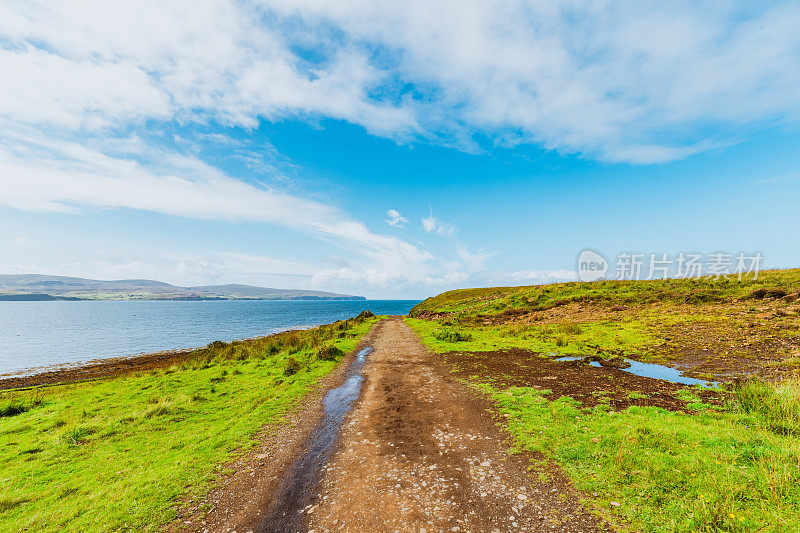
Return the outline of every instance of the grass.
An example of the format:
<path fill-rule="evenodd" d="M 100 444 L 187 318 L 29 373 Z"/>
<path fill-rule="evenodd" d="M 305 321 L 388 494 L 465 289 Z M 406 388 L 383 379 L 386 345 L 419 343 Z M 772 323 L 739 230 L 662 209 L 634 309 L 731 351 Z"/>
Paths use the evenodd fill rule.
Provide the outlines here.
<path fill-rule="evenodd" d="M 655 407 L 633 406 L 615 412 L 606 401 L 587 409 L 571 397 L 546 398 L 550 391 L 527 387 L 507 388 L 480 375 L 470 375 L 470 383 L 490 395 L 500 408 L 518 448 L 540 453 L 559 464 L 586 497 L 585 504 L 627 528 L 646 532 L 800 531 L 800 362 L 800 269 L 762 272 L 759 279 L 729 280 L 691 279 L 631 282 L 608 281 L 450 291 L 417 304 L 407 322 L 433 352 L 497 351 L 496 357 L 511 357 L 501 351 L 514 347 L 547 355 L 594 354 L 606 357 L 623 356 L 658 362 L 686 362 L 696 375 L 742 376 L 756 371 L 773 378 L 737 380 L 731 388 L 729 405 L 723 408 L 704 403 L 695 389 L 687 388 L 676 395 L 686 403 L 687 412 L 669 411 Z M 628 399 L 645 399 L 647 391 L 630 391 Z M 465 338 L 438 334 L 445 328 Z M 604 390 L 595 390 L 593 395 L 604 398 Z"/>
<path fill-rule="evenodd" d="M 545 354 L 559 355 L 601 353 L 612 355 L 634 355 L 640 353 L 643 348 L 651 344 L 656 344 L 661 341 L 640 323 L 601 321 L 578 324 L 574 323 L 560 324 L 521 324 L 482 326 L 470 324 L 443 327 L 439 321 L 414 318 L 407 318 L 406 322 L 421 335 L 423 342 L 432 350 L 439 353 L 454 351 L 488 351 L 500 349 L 521 348 Z"/>
<path fill-rule="evenodd" d="M 617 281 L 609 280 L 586 283 L 573 282 L 533 286 L 481 288 L 449 291 L 425 300 L 412 309 L 410 315 L 416 317 L 432 313 L 457 313 L 462 320 L 483 316 L 512 315 L 519 312 L 531 312 L 542 311 L 574 303 L 602 304 L 609 307 L 664 302 L 696 304 L 731 302 L 743 299 L 757 301 L 766 298 L 780 297 L 800 290 L 800 269 L 762 271 L 757 279 L 745 278 L 741 280 L 700 278 L 636 281 Z"/>
<path fill-rule="evenodd" d="M 497 389 L 488 384 L 477 385 L 493 396 L 498 403 L 519 448 L 541 453 L 560 464 L 581 491 L 598 496 L 589 499 L 588 505 L 601 509 L 606 516 L 617 517 L 637 531 L 661 532 L 726 531 L 796 531 L 800 522 L 800 440 L 781 429 L 796 422 L 797 395 L 800 391 L 800 381 L 793 380 L 778 386 L 766 384 L 746 385 L 736 393 L 736 400 L 723 412 L 707 409 L 692 413 L 672 412 L 653 407 L 631 407 L 619 413 L 602 408 L 582 409 L 576 401 L 566 396 L 550 402 L 544 396 L 548 391 L 526 388 Z M 772 398 L 769 409 L 761 409 L 762 402 L 752 403 L 753 396 Z"/>
<path fill-rule="evenodd" d="M 737 399 L 743 411 L 754 416 L 754 422 L 780 434 L 796 436 L 800 435 L 800 387 L 796 380 L 787 380 L 777 383 L 769 383 L 759 379 L 750 379 L 736 388 Z"/>
<path fill-rule="evenodd" d="M 196 499 L 204 495 L 226 461 L 256 443 L 253 436 L 268 423 L 276 423 L 336 365 L 342 354 L 351 351 L 376 319 L 364 316 L 305 331 L 289 332 L 268 337 L 232 343 L 215 342 L 173 367 L 96 382 L 50 386 L 27 391 L 0 391 L 0 531 L 153 531 L 174 518 L 179 499 Z M 287 372 L 288 360 L 296 362 L 293 372 Z"/>

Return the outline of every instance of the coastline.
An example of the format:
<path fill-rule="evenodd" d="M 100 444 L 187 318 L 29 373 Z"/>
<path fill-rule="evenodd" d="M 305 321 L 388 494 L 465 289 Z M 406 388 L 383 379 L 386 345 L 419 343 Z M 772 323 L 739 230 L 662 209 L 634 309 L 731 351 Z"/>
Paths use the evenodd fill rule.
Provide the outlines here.
<path fill-rule="evenodd" d="M 23 369 L 0 374 L 0 390 L 23 390 L 43 386 L 111 378 L 137 371 L 147 371 L 167 367 L 182 362 L 206 347 L 195 347 L 186 349 L 166 350 L 118 357 L 98 358 L 72 363 L 66 363 Z M 230 342 L 244 342 L 268 338 L 294 331 L 304 331 L 328 324 L 313 324 L 300 326 L 264 335 L 234 340 Z"/>
<path fill-rule="evenodd" d="M 405 314 L 416 302 L 380 300 L 362 301 L 265 301 L 121 301 L 82 301 L 71 302 L 0 302 L 0 354 L 0 380 L 74 368 L 112 360 L 185 352 L 201 348 L 216 340 L 227 342 L 243 341 L 289 330 L 315 327 L 351 317 L 368 308 L 379 314 Z"/>

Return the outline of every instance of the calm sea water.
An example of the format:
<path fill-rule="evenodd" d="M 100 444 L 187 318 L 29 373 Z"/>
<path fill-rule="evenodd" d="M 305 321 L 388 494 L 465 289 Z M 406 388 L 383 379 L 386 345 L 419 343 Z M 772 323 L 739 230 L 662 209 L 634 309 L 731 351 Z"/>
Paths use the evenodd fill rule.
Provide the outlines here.
<path fill-rule="evenodd" d="M 57 364 L 75 363 L 100 358 L 115 357 L 173 349 L 192 348 L 206 345 L 215 339 L 227 341 L 269 334 L 285 330 L 327 323 L 355 316 L 366 308 L 377 314 L 407 314 L 416 301 L 371 300 L 363 301 L 102 301 L 0 302 L 0 374 Z"/>

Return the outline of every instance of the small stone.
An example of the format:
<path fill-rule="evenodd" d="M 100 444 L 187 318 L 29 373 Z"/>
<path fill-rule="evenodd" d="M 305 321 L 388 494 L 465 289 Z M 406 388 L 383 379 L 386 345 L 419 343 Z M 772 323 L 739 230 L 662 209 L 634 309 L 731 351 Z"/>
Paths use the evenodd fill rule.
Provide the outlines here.
<path fill-rule="evenodd" d="M 615 507 L 620 507 L 621 505 L 621 504 L 615 501 L 610 501 L 610 505 L 611 505 Z"/>

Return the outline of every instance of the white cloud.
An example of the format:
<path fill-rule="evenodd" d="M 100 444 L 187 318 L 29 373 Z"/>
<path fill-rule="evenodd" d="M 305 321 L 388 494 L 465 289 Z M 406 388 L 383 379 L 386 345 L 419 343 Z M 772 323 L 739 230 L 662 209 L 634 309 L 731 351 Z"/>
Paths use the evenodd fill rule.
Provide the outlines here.
<path fill-rule="evenodd" d="M 475 0 L 455 2 L 353 0 L 330 2 L 276 0 L 268 3 L 284 14 L 300 15 L 312 25 L 330 24 L 343 30 L 350 43 L 364 43 L 389 49 L 402 79 L 415 83 L 425 103 L 414 107 L 419 121 L 432 135 L 458 141 L 476 130 L 486 132 L 507 143 L 535 142 L 560 151 L 576 152 L 606 160 L 648 163 L 673 160 L 741 138 L 741 134 L 778 124 L 795 125 L 800 117 L 800 99 L 795 89 L 800 81 L 800 6 L 789 1 L 754 4 L 677 1 L 658 2 L 574 0 L 539 2 L 513 0 L 500 4 Z"/>
<path fill-rule="evenodd" d="M 141 146 L 140 157 L 147 157 L 145 161 L 108 153 L 72 142 L 39 136 L 17 134 L 0 138 L 0 205 L 33 211 L 76 212 L 85 207 L 138 209 L 191 218 L 237 221 L 255 221 L 275 224 L 332 240 L 351 251 L 362 254 L 377 262 L 396 265 L 399 270 L 433 259 L 431 254 L 397 238 L 376 234 L 338 210 L 325 204 L 265 188 L 260 188 L 232 178 L 201 160 L 150 146 Z"/>
<path fill-rule="evenodd" d="M 425 232 L 430 233 L 435 233 L 439 235 L 448 237 L 453 235 L 456 231 L 457 228 L 453 225 L 442 221 L 433 215 L 433 211 L 431 209 L 429 216 L 421 219 L 422 226 Z"/>
<path fill-rule="evenodd" d="M 390 225 L 395 227 L 402 228 L 407 221 L 408 223 L 408 219 L 402 216 L 399 211 L 392 209 L 387 210 L 387 215 L 391 218 L 385 221 Z"/>
<path fill-rule="evenodd" d="M 267 24 L 264 10 L 248 4 L 211 0 L 196 2 L 179 0 L 165 4 L 127 5 L 98 1 L 81 2 L 31 2 L 0 6 L 0 69 L 6 81 L 0 86 L 0 115 L 23 123 L 75 128 L 116 127 L 149 119 L 212 120 L 249 127 L 256 126 L 260 117 L 272 120 L 300 114 L 331 117 L 359 124 L 379 135 L 402 136 L 418 130 L 413 117 L 399 106 L 370 98 L 368 92 L 384 80 L 386 74 L 371 64 L 362 52 L 334 48 L 324 59 L 312 64 L 290 50 L 295 40 L 279 21 Z"/>
<path fill-rule="evenodd" d="M 82 130 L 126 126 L 148 120 L 215 121 L 252 127 L 262 118 L 331 117 L 361 125 L 374 134 L 407 140 L 417 136 L 471 148 L 475 132 L 487 134 L 498 143 L 534 142 L 556 150 L 574 152 L 606 160 L 640 163 L 668 161 L 740 139 L 744 133 L 778 125 L 794 126 L 800 116 L 800 31 L 800 6 L 791 2 L 745 5 L 707 1 L 617 2 L 586 0 L 539 2 L 512 0 L 501 5 L 473 0 L 458 2 L 348 0 L 337 2 L 271 0 L 233 3 L 215 0 L 126 5 L 99 1 L 8 2 L 0 5 L 0 116 L 16 122 Z M 314 49 L 313 57 L 300 51 Z"/>
<path fill-rule="evenodd" d="M 424 296 L 450 289 L 476 287 L 533 285 L 577 280 L 576 273 L 570 270 L 498 270 L 471 272 L 460 270 L 442 270 L 436 273 L 420 274 L 393 272 L 387 273 L 379 270 L 345 267 L 319 271 L 312 277 L 311 286 L 349 292 L 366 287 L 379 290 L 382 295 L 409 295 Z"/>
<path fill-rule="evenodd" d="M 491 251 L 484 249 L 477 250 L 476 252 L 470 252 L 466 249 L 462 247 L 457 249 L 457 254 L 468 270 L 473 271 L 482 270 L 488 260 L 496 255 L 496 252 Z"/>
<path fill-rule="evenodd" d="M 182 286 L 234 283 L 254 284 L 264 286 L 291 287 L 302 288 L 309 286 L 308 282 L 313 270 L 310 266 L 273 258 L 243 254 L 235 252 L 213 252 L 201 254 L 136 252 L 125 250 L 92 252 L 67 261 L 55 257 L 51 262 L 34 265 L 0 261 L 0 271 L 7 273 L 28 274 L 32 272 L 106 280 L 140 278 L 159 280 Z"/>
<path fill-rule="evenodd" d="M 575 271 L 564 269 L 556 269 L 552 270 L 499 270 L 482 272 L 474 276 L 476 282 L 481 286 L 489 286 L 508 285 L 512 286 L 523 285 L 533 285 L 559 282 L 576 281 L 577 276 Z"/>

